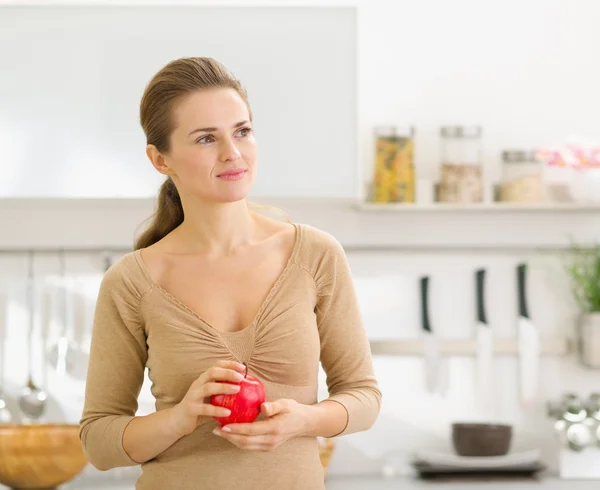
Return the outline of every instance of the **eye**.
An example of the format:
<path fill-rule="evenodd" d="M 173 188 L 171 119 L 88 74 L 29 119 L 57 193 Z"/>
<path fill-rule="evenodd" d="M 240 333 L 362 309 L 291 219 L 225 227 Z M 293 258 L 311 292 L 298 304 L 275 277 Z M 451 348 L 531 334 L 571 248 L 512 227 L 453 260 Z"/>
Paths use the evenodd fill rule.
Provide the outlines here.
<path fill-rule="evenodd" d="M 206 144 L 214 141 L 214 136 L 209 134 L 196 140 L 196 143 Z"/>
<path fill-rule="evenodd" d="M 252 132 L 252 129 L 248 127 L 243 127 L 245 128 L 242 128 L 236 132 L 236 135 L 240 135 L 241 137 L 245 137 L 249 136 Z"/>

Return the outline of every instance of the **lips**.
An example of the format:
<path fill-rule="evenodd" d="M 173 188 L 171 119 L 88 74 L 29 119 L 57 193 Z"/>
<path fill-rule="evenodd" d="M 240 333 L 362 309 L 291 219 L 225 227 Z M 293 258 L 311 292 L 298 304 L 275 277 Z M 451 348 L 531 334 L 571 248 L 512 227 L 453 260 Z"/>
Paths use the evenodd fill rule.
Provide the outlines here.
<path fill-rule="evenodd" d="M 216 176 L 219 177 L 230 178 L 239 176 L 245 173 L 247 171 L 244 169 L 233 169 L 226 171 L 219 174 Z"/>

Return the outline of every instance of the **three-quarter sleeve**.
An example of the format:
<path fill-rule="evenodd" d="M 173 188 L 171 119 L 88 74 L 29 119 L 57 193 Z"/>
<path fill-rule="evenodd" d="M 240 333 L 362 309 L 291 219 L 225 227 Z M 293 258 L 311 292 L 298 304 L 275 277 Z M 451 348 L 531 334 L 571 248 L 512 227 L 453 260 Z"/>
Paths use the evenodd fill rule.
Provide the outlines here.
<path fill-rule="evenodd" d="M 370 345 L 361 314 L 347 258 L 341 245 L 334 238 L 330 237 L 325 251 L 316 269 L 315 280 L 318 295 L 316 312 L 321 345 L 321 363 L 326 375 L 329 396 L 327 400 L 335 401 L 343 405 L 348 414 L 348 423 L 339 436 L 369 429 L 374 423 L 380 411 L 382 395 L 374 373 Z"/>
<path fill-rule="evenodd" d="M 95 310 L 83 412 L 80 424 L 80 437 L 85 454 L 89 462 L 98 469 L 105 470 L 117 467 L 132 466 L 138 464 L 129 457 L 123 447 L 123 435 L 128 424 L 133 419 L 138 408 L 138 398 L 143 383 L 147 352 L 145 334 L 140 319 L 139 308 L 141 295 L 127 276 L 126 272 L 115 264 L 105 275 L 101 284 Z"/>

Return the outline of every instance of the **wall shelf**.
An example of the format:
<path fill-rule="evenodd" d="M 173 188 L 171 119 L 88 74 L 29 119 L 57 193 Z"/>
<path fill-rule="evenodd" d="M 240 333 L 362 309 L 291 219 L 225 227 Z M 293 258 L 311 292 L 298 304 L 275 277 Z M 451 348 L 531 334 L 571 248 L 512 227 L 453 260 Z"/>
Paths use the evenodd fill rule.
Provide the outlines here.
<path fill-rule="evenodd" d="M 312 198 L 254 198 L 250 201 L 278 208 L 295 222 L 307 224 L 332 234 L 350 252 L 462 253 L 504 253 L 518 254 L 523 258 L 544 251 L 555 253 L 566 249 L 573 243 L 584 245 L 597 243 L 600 226 L 600 205 L 555 204 L 533 205 L 502 203 L 474 205 L 459 205 L 440 203 L 420 205 L 360 203 L 356 199 Z M 9 250 L 29 248 L 54 249 L 58 248 L 77 249 L 101 248 L 114 249 L 131 249 L 136 229 L 154 212 L 155 198 L 107 199 L 38 199 L 0 199 L 0 219 L 4 232 L 0 236 L 0 249 Z"/>
<path fill-rule="evenodd" d="M 412 203 L 389 203 L 359 202 L 355 206 L 359 211 L 372 212 L 410 213 L 427 212 L 600 212 L 600 203 L 521 203 L 495 202 L 475 204 L 435 203 L 424 204 Z"/>
<path fill-rule="evenodd" d="M 370 340 L 372 355 L 417 357 L 423 355 L 423 339 L 384 340 Z M 477 343 L 475 339 L 439 339 L 440 354 L 447 356 L 470 357 L 475 356 L 477 352 Z M 541 355 L 546 356 L 565 356 L 573 352 L 573 341 L 565 337 L 544 337 L 540 338 L 541 346 Z M 518 354 L 518 340 L 511 338 L 495 338 L 494 343 L 494 354 L 498 356 L 513 356 Z"/>

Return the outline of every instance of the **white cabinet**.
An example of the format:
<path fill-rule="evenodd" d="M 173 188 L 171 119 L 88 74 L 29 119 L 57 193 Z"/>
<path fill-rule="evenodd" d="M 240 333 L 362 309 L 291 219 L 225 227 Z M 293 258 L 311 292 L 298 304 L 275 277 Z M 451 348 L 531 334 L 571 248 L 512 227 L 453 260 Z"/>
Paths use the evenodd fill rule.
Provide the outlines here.
<path fill-rule="evenodd" d="M 183 56 L 211 56 L 223 62 L 247 86 L 259 149 L 259 171 L 253 195 L 344 197 L 356 195 L 356 130 L 357 126 L 356 11 L 355 7 L 276 7 L 138 6 L 12 6 L 1 6 L 0 25 L 0 44 L 12 47 L 0 51 L 0 144 L 2 151 L 0 197 L 153 197 L 162 179 L 146 158 L 144 136 L 138 121 L 139 102 L 146 83 L 167 62 Z"/>

